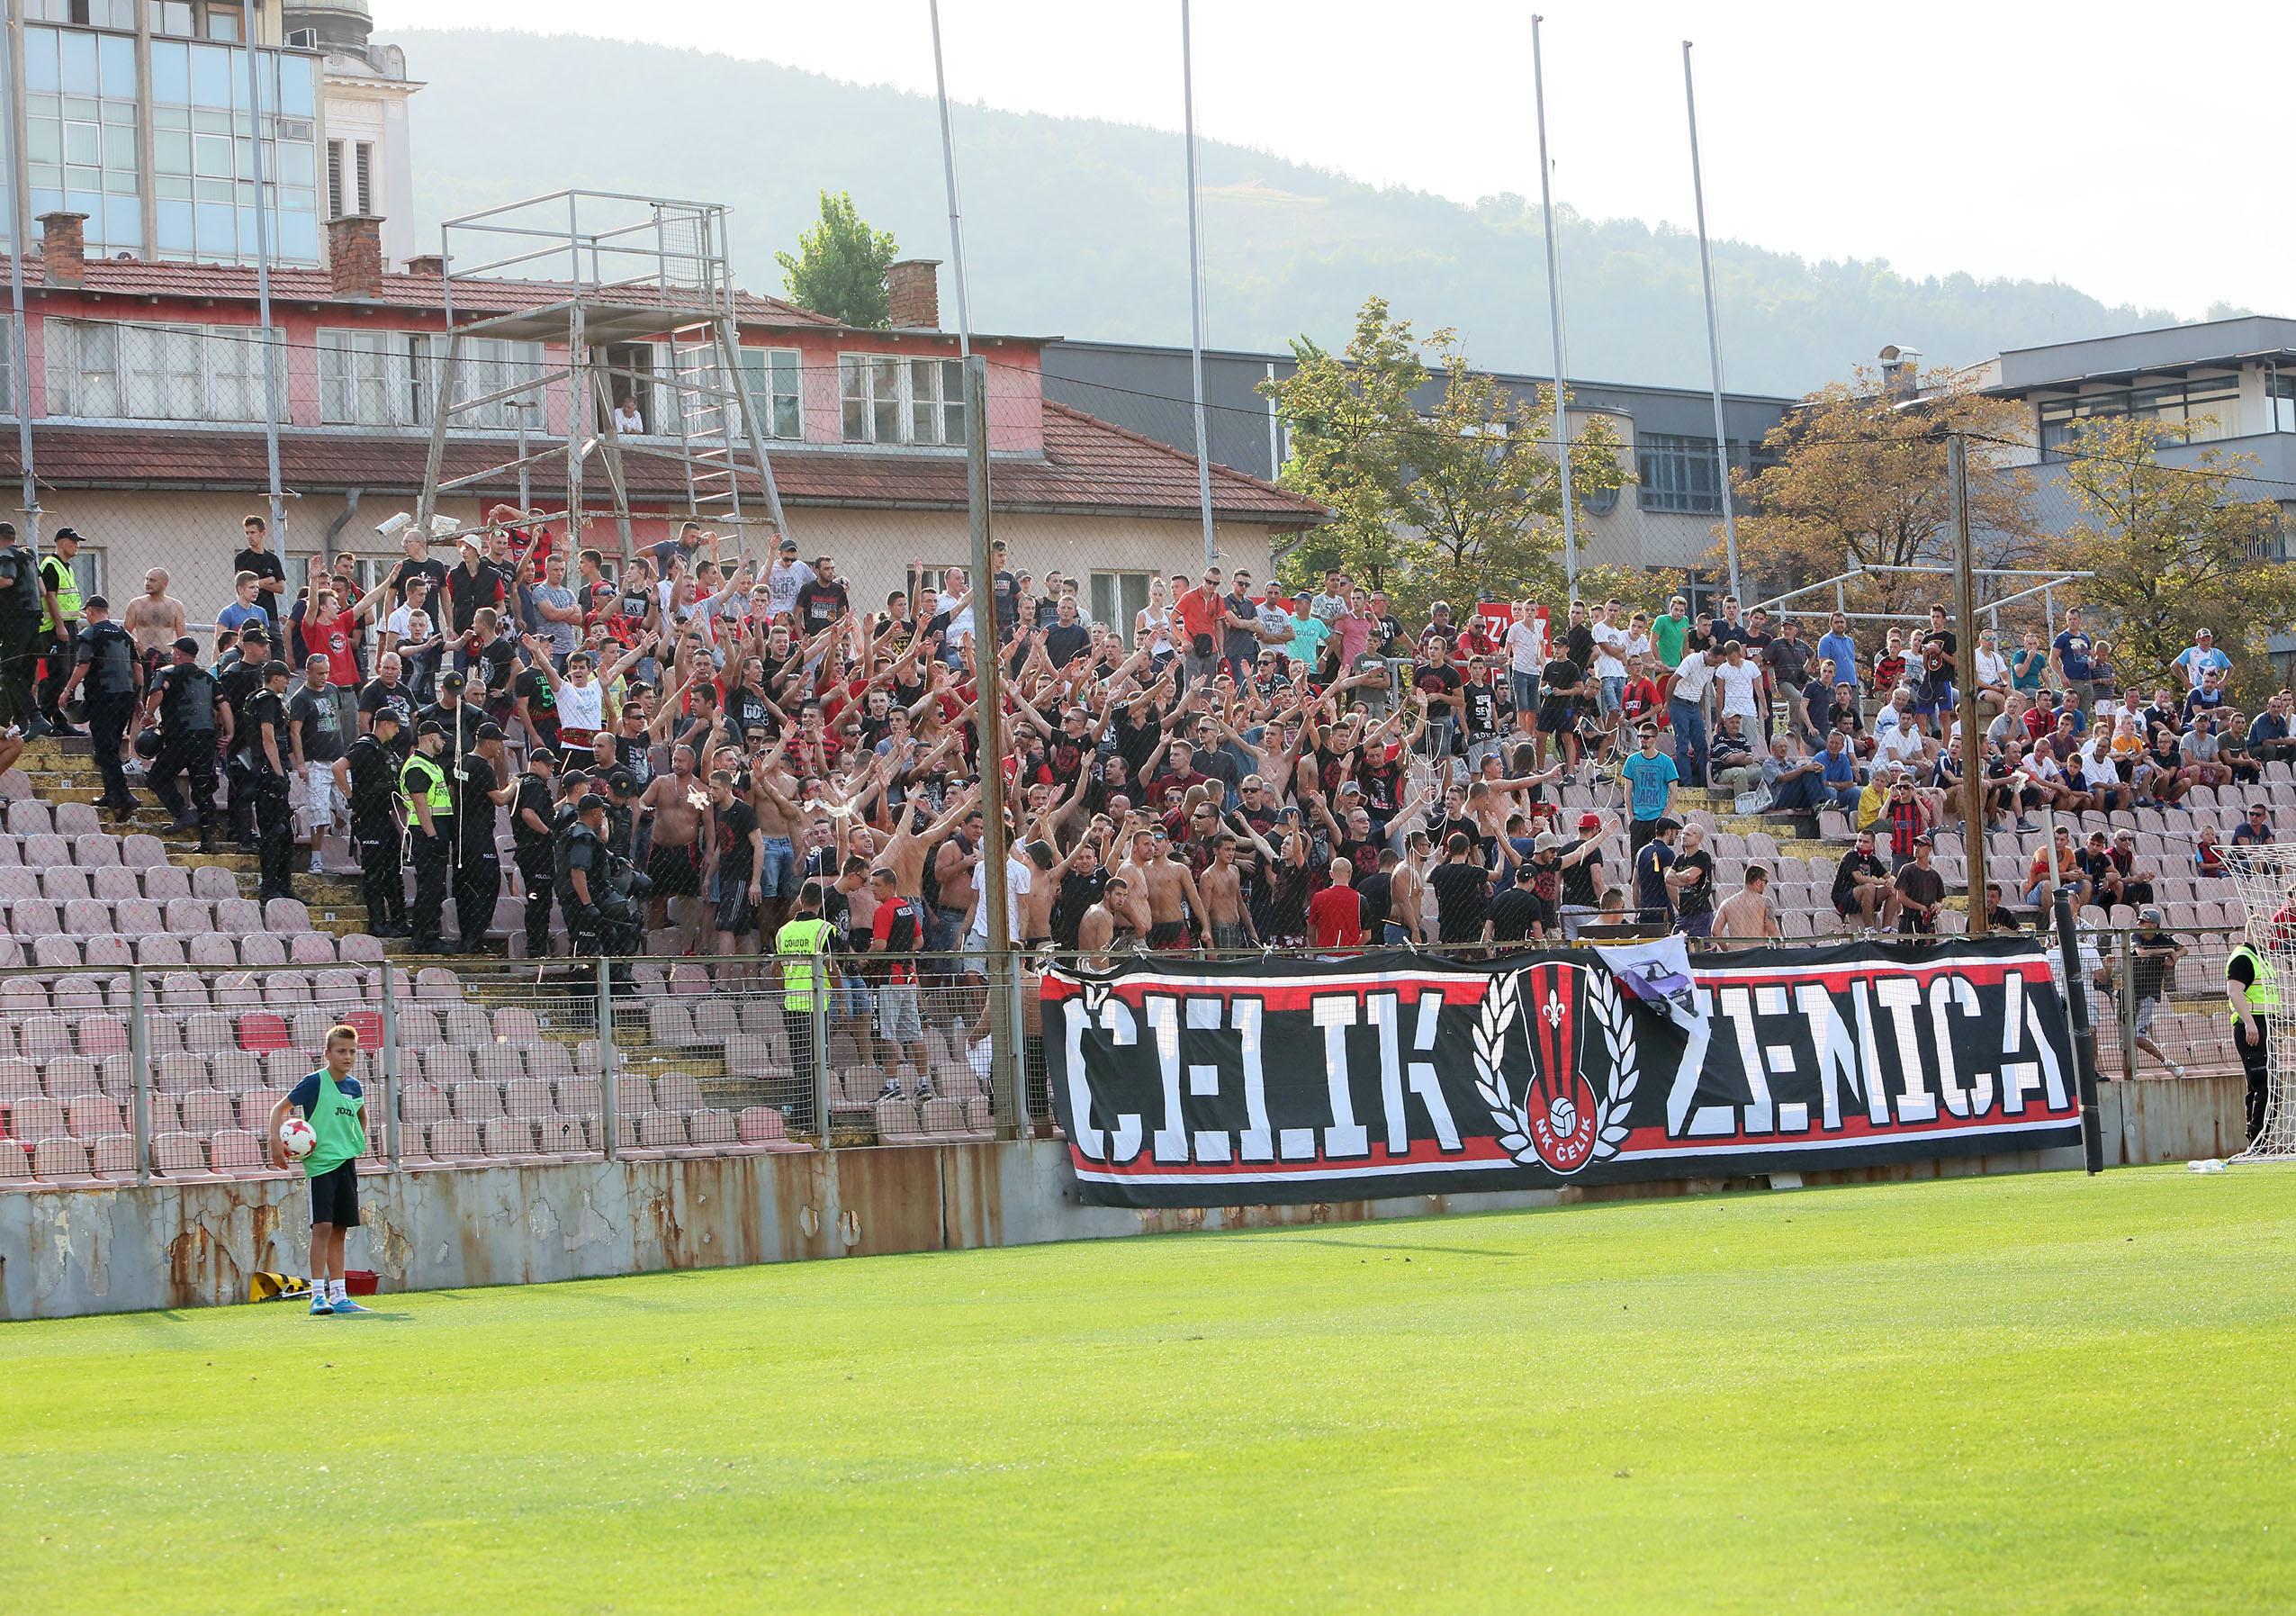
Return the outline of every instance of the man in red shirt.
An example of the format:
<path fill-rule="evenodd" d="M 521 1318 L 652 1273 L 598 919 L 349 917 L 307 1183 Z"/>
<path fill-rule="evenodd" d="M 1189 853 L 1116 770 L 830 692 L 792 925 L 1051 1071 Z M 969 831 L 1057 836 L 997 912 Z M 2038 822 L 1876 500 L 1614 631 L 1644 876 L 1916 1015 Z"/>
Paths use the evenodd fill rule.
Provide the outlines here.
<path fill-rule="evenodd" d="M 1221 571 L 1216 567 L 1206 568 L 1200 587 L 1181 592 L 1175 603 L 1183 626 L 1183 675 L 1186 681 L 1210 680 L 1218 671 L 1223 612 Z"/>
<path fill-rule="evenodd" d="M 354 619 L 337 610 L 337 598 L 331 590 L 323 588 L 314 591 L 302 630 L 308 657 L 325 657 L 328 668 L 328 682 L 333 689 L 344 735 L 356 736 L 359 672 L 353 646 Z"/>
<path fill-rule="evenodd" d="M 881 866 L 870 871 L 870 886 L 877 906 L 870 925 L 869 952 L 894 956 L 886 962 L 878 992 L 878 1034 L 894 1061 L 911 1051 L 919 1074 L 926 1070 L 927 1061 L 914 963 L 905 956 L 922 945 L 922 915 L 915 902 L 898 892 L 896 874 L 891 868 Z"/>
<path fill-rule="evenodd" d="M 1308 906 L 1311 945 L 1322 951 L 1361 947 L 1363 941 L 1361 899 L 1351 885 L 1353 871 L 1348 859 L 1336 857 L 1328 867 L 1328 885 L 1313 895 Z"/>

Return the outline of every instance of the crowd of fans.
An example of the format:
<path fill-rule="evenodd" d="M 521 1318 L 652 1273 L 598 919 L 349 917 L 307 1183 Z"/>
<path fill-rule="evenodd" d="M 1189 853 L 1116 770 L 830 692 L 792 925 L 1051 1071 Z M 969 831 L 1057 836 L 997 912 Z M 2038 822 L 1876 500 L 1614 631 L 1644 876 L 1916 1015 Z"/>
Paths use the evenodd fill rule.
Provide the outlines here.
<path fill-rule="evenodd" d="M 1849 928 L 1931 933 L 1950 895 L 1931 843 L 1961 809 L 1958 680 L 1975 682 L 1988 825 L 2030 833 L 2037 812 L 2183 807 L 2193 788 L 2246 781 L 2296 750 L 2287 692 L 2249 716 L 2229 703 L 2230 661 L 2204 630 L 2148 691 L 2066 609 L 2052 641 L 2029 630 L 2005 653 L 1989 627 L 1966 647 L 1944 612 L 1862 637 L 1840 612 L 1816 635 L 1725 596 L 1715 613 L 1573 601 L 1559 618 L 1528 600 L 1400 619 L 1384 594 L 1334 570 L 1303 589 L 1215 566 L 1154 582 L 1130 623 L 1094 621 L 1075 578 L 1013 570 L 999 549 L 993 584 L 1003 645 L 1012 934 L 1024 944 L 1082 951 L 1502 943 L 1566 937 L 1614 923 L 1742 940 L 1780 934 L 1761 865 L 1728 893 L 1682 793 L 1712 787 L 1740 813 L 1819 817 L 1854 834 L 1831 896 Z M 575 546 L 523 512 L 498 507 L 485 527 L 440 546 L 410 528 L 395 566 L 319 558 L 293 583 L 261 518 L 246 518 L 233 592 L 203 643 L 157 569 L 124 610 L 77 595 L 68 528 L 46 558 L 0 535 L 0 637 L 32 647 L 0 695 L 13 734 L 88 727 L 113 809 L 132 808 L 126 747 L 176 827 L 260 853 L 263 897 L 287 896 L 338 835 L 356 850 L 374 931 L 430 952 L 482 947 L 510 854 L 530 953 L 550 950 L 554 904 L 578 947 L 749 956 L 801 916 L 845 953 L 930 952 L 979 959 L 985 946 L 974 584 L 957 568 L 859 601 L 829 555 L 805 560 L 787 536 L 754 557 L 696 523 L 627 559 Z M 2156 876 L 2126 836 L 2093 835 L 2040 857 L 1991 902 L 2005 920 L 2061 882 L 2082 901 L 2148 906 Z M 1626 867 L 1605 852 L 1624 826 Z"/>

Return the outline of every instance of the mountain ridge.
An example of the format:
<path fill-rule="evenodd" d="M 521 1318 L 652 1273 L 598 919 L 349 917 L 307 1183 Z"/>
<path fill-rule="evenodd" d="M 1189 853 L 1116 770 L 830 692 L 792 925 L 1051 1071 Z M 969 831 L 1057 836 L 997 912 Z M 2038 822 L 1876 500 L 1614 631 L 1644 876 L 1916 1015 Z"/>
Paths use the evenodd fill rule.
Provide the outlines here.
<path fill-rule="evenodd" d="M 419 231 L 431 239 L 441 217 L 572 186 L 702 196 L 734 207 L 730 231 L 736 276 L 752 290 L 779 293 L 774 258 L 815 216 L 818 191 L 850 191 L 862 214 L 915 256 L 949 258 L 936 109 L 928 96 L 695 49 L 473 29 L 391 31 L 425 88 L 411 103 Z M 1381 186 L 1253 148 L 1205 140 L 1201 155 L 1208 344 L 1234 350 L 1280 350 L 1297 334 L 1340 346 L 1364 298 L 1376 293 L 1420 329 L 1459 329 L 1479 365 L 1539 375 L 1550 367 L 1544 237 L 1535 203 L 1508 193 L 1464 204 L 1409 186 Z M 981 329 L 1123 342 L 1184 344 L 1188 330 L 1184 169 L 1178 136 L 1140 126 L 953 103 L 975 322 Z M 1727 386 L 1734 391 L 1798 395 L 1870 358 L 1885 341 L 1921 348 L 1931 364 L 1968 364 L 2006 348 L 2180 322 L 2173 313 L 2106 303 L 2062 283 L 1956 274 L 1908 278 L 1880 259 L 1814 259 L 1725 238 L 1713 243 Z M 1572 375 L 1658 385 L 1704 386 L 1706 352 L 1695 235 L 1679 226 L 1557 209 Z M 485 153 L 483 173 L 443 154 Z"/>

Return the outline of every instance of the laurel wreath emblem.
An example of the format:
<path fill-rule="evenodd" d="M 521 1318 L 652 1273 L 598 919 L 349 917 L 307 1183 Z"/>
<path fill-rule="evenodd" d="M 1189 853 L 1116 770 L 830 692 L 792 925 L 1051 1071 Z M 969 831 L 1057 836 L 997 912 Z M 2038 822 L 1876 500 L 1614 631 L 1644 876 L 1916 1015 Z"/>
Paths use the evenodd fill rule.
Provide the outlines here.
<path fill-rule="evenodd" d="M 1543 1167 L 1529 1137 L 1529 1119 L 1523 1101 L 1509 1097 L 1499 1071 L 1504 1038 L 1520 1013 L 1519 971 L 1493 977 L 1472 1033 L 1477 1092 L 1500 1131 L 1497 1142 L 1517 1163 Z M 1631 1013 L 1607 972 L 1589 972 L 1589 1011 L 1603 1035 L 1611 1064 L 1610 1091 L 1598 1102 L 1592 1160 L 1607 1160 L 1616 1156 L 1629 1134 L 1628 1114 L 1640 1078 Z"/>

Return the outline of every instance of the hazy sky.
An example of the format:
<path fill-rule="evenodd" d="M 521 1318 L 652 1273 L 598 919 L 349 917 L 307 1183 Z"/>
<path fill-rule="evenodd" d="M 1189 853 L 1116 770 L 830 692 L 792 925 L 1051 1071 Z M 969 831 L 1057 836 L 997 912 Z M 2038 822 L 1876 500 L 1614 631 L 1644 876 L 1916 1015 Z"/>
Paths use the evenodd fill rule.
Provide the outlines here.
<path fill-rule="evenodd" d="M 2296 101 L 2269 78 L 2228 69 L 2296 58 L 2296 5 L 2214 4 L 2192 13 L 2100 0 L 2080 7 L 1938 0 L 1918 8 L 1869 5 L 1548 0 L 1544 39 L 1556 197 L 1587 213 L 1691 222 L 1680 42 L 1694 38 L 1708 221 L 1714 233 L 1810 257 L 1886 257 L 1903 271 L 2057 278 L 2103 298 L 2199 316 L 2215 300 L 2295 313 L 2296 221 L 2287 172 Z M 1193 17 L 1199 131 L 1378 183 L 1413 185 L 1463 201 L 1505 190 L 1536 196 L 1528 7 L 1479 0 L 1198 0 Z M 933 71 L 924 0 L 373 0 L 379 28 L 485 24 L 711 50 L 930 94 Z M 1178 0 L 944 0 L 941 23 L 951 96 L 1015 111 L 1089 115 L 1177 130 L 1181 108 Z"/>

